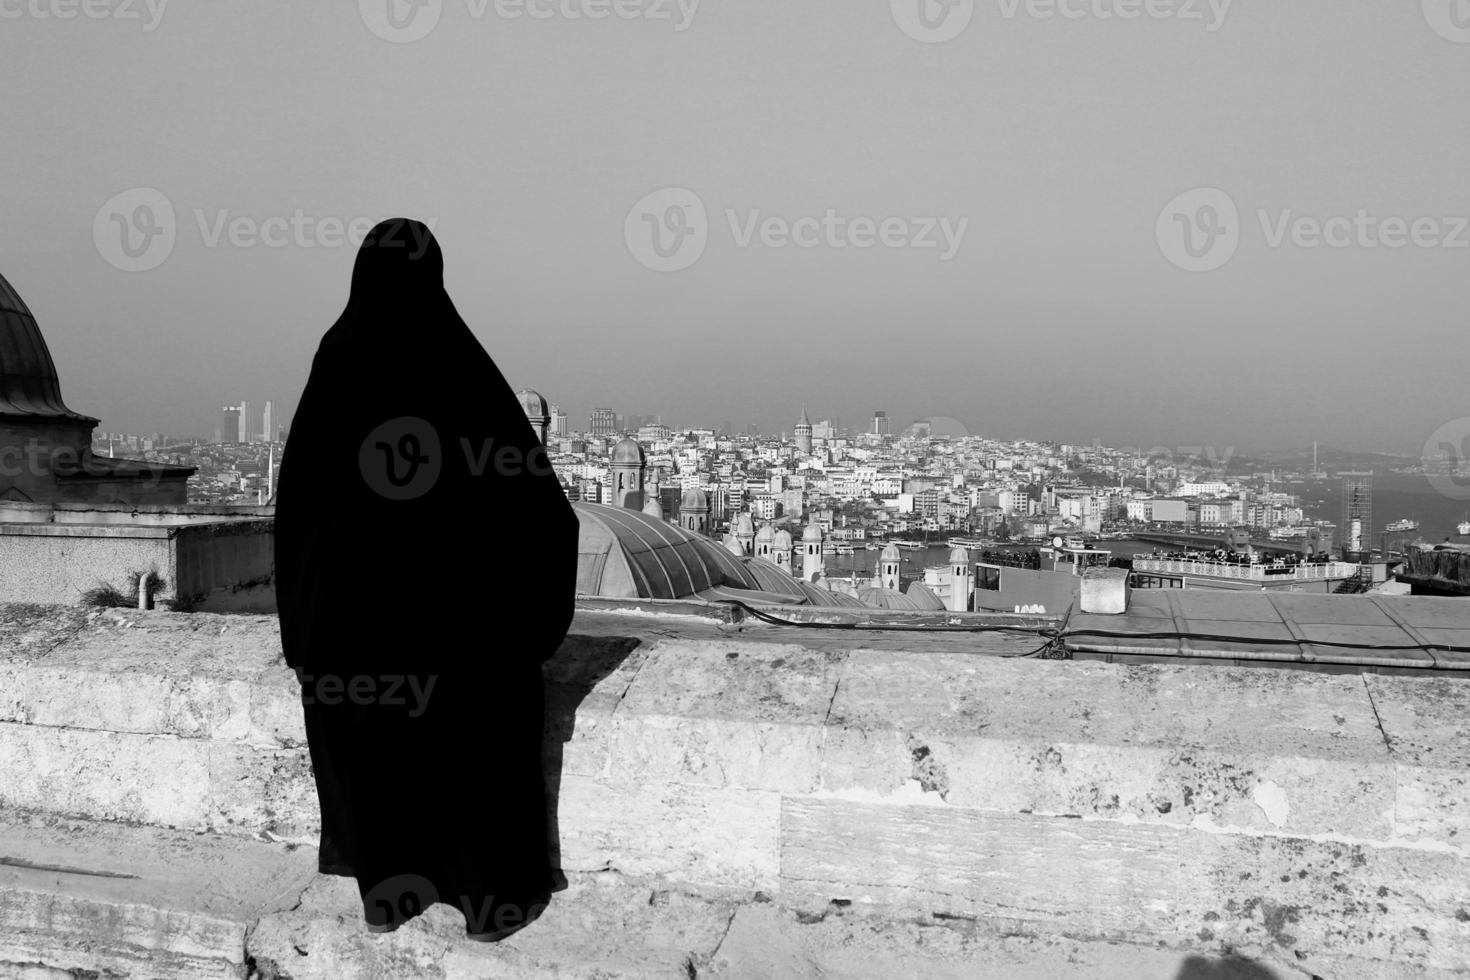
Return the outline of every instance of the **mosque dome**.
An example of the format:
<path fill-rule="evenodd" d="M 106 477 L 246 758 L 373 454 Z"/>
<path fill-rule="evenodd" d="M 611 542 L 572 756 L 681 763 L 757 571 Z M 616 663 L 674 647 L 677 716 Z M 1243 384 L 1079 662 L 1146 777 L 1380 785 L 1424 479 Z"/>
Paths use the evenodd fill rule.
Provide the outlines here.
<path fill-rule="evenodd" d="M 640 444 L 634 438 L 626 437 L 616 444 L 612 454 L 611 465 L 625 465 L 642 466 L 645 462 L 644 452 Z"/>
<path fill-rule="evenodd" d="M 516 396 L 528 418 L 549 418 L 549 408 L 546 399 L 536 391 L 529 389 L 521 389 Z"/>
<path fill-rule="evenodd" d="M 754 536 L 754 526 L 752 516 L 747 512 L 743 512 L 738 515 L 735 526 L 736 533 L 740 535 L 750 536 Z"/>
<path fill-rule="evenodd" d="M 744 557 L 745 552 L 743 547 L 736 537 L 732 535 L 727 535 L 723 542 L 724 548 L 733 555 Z"/>
<path fill-rule="evenodd" d="M 55 366 L 35 318 L 24 302 L 5 278 L 0 275 L 0 416 L 16 416 L 34 418 L 61 418 L 81 423 L 96 424 L 97 420 L 72 411 L 62 400 L 59 381 Z"/>
<path fill-rule="evenodd" d="M 776 550 L 781 551 L 790 551 L 793 546 L 793 538 L 789 531 L 783 528 L 775 532 L 773 539 L 773 544 Z"/>
<path fill-rule="evenodd" d="M 880 555 L 880 561 L 885 562 L 902 562 L 902 557 L 901 551 L 895 543 L 889 543 L 883 549 Z"/>
<path fill-rule="evenodd" d="M 823 539 L 823 535 L 821 527 L 816 524 L 808 524 L 804 530 L 802 538 L 803 542 L 816 543 L 821 543 Z"/>
<path fill-rule="evenodd" d="M 949 563 L 953 565 L 968 565 L 970 561 L 968 553 L 966 549 L 959 547 L 955 547 L 951 552 L 949 556 Z"/>
<path fill-rule="evenodd" d="M 707 511 L 709 507 L 708 499 L 704 491 L 696 487 L 691 487 L 682 494 L 680 506 L 681 511 Z"/>
<path fill-rule="evenodd" d="M 739 560 L 713 541 L 633 509 L 581 502 L 572 505 L 580 523 L 576 590 L 579 594 L 628 598 L 676 599 L 697 596 L 719 597 L 724 589 L 759 591 L 759 584 Z"/>
<path fill-rule="evenodd" d="M 916 582 L 910 585 L 904 595 L 914 607 L 922 611 L 942 611 L 946 608 L 944 602 L 928 587 L 922 583 Z"/>
<path fill-rule="evenodd" d="M 756 543 L 773 543 L 775 536 L 775 529 L 769 524 L 763 524 L 756 534 L 755 539 Z"/>
<path fill-rule="evenodd" d="M 642 509 L 643 513 L 656 518 L 660 520 L 664 520 L 664 512 L 660 501 L 656 496 L 648 495 L 645 503 Z"/>

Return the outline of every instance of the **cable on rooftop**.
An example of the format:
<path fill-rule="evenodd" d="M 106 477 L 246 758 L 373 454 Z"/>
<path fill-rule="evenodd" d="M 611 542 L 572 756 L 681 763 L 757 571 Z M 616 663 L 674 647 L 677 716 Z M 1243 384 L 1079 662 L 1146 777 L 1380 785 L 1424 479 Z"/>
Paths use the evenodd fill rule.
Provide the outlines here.
<path fill-rule="evenodd" d="M 1088 628 L 1067 629 L 1072 610 L 1070 606 L 1061 626 L 927 625 L 804 622 L 783 619 L 735 599 L 721 599 L 716 602 L 738 607 L 758 619 L 773 625 L 826 630 L 969 633 L 1005 633 L 1047 638 L 1047 643 L 1030 653 L 1003 655 L 1013 657 L 1033 657 L 1064 644 L 1069 638 L 1082 637 L 1127 640 L 1193 640 L 1222 643 L 1244 643 L 1268 646 L 1307 646 L 1373 652 L 1416 650 L 1431 654 L 1435 652 L 1470 652 L 1470 648 L 1419 643 L 1391 644 L 1357 643 L 1342 641 L 1285 639 L 1264 637 L 1249 637 L 1176 631 L 1132 632 Z"/>

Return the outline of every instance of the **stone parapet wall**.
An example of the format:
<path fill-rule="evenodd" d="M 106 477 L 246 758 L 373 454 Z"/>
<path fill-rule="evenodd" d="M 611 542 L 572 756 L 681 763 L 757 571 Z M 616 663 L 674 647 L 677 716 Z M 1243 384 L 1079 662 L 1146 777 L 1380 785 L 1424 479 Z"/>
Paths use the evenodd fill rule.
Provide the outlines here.
<path fill-rule="evenodd" d="M 986 923 L 1020 934 L 1128 942 L 1208 954 L 1249 947 L 1325 977 L 1444 975 L 1470 966 L 1470 690 L 1463 681 L 1190 666 L 1130 666 L 856 649 L 814 649 L 793 643 L 664 639 L 650 621 L 628 616 L 627 629 L 570 638 L 549 665 L 547 762 L 563 868 L 572 873 L 614 871 L 748 900 L 754 895 L 810 916 L 836 906 Z M 0 808 L 311 843 L 318 820 L 293 676 L 280 661 L 274 618 L 0 607 Z"/>

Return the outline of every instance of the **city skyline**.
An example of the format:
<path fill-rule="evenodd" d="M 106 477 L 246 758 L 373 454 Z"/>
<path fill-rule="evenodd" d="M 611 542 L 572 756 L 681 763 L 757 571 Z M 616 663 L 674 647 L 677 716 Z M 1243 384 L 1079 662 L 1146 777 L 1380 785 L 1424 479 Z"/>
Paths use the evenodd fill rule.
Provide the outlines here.
<path fill-rule="evenodd" d="M 1412 4 L 1349 9 L 1317 0 L 1294 5 L 1196 5 L 1203 18 L 1042 18 L 1027 5 L 975 6 L 971 24 L 944 44 L 912 38 L 884 5 L 701 7 L 691 23 L 481 18 L 447 4 L 440 28 L 411 43 L 387 44 L 349 3 L 280 11 L 244 6 L 219 19 L 173 4 L 157 24 L 19 17 L 5 21 L 9 56 L 22 88 L 0 108 L 17 195 L 0 230 L 0 267 L 35 309 L 69 389 L 87 392 L 110 428 L 212 432 L 207 406 L 234 391 L 275 391 L 291 411 L 320 338 L 344 307 L 353 257 L 352 228 L 398 212 L 430 221 L 445 250 L 448 292 L 508 378 L 556 397 L 573 417 L 657 390 L 655 411 L 680 420 L 785 427 L 801 402 L 855 420 L 881 400 L 896 419 L 949 415 L 982 432 L 1073 441 L 1299 446 L 1312 442 L 1412 454 L 1442 423 L 1465 414 L 1457 346 L 1470 296 L 1460 218 L 1470 214 L 1470 139 L 1455 125 L 1470 59 Z M 705 215 L 672 271 L 659 271 L 636 234 L 695 204 Z M 118 246 L 151 250 L 150 228 L 168 232 L 157 266 L 139 270 Z M 106 89 L 110 99 L 66 98 L 67 127 L 55 126 L 57 97 Z M 380 136 L 416 151 L 396 156 L 367 151 Z M 1210 252 L 1203 265 L 1174 246 Z"/>

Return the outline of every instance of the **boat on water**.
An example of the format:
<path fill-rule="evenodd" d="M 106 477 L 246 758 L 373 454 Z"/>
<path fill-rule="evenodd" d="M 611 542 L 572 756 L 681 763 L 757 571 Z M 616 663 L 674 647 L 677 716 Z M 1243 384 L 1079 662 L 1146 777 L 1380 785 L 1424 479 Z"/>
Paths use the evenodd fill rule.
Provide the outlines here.
<path fill-rule="evenodd" d="M 900 539 L 894 539 L 891 543 L 895 544 L 900 550 L 907 551 L 920 551 L 925 550 L 928 546 L 921 542 L 912 540 Z"/>
<path fill-rule="evenodd" d="M 1457 526 L 1457 534 L 1461 536 L 1470 536 L 1470 519 L 1460 522 Z"/>
<path fill-rule="evenodd" d="M 1385 526 L 1385 531 L 1392 533 L 1418 530 L 1420 526 L 1419 522 L 1411 519 L 1400 519 Z"/>
<path fill-rule="evenodd" d="M 946 545 L 951 548 L 961 548 L 969 550 L 980 550 L 985 548 L 988 544 L 984 539 L 968 537 L 952 537 L 947 540 Z"/>

